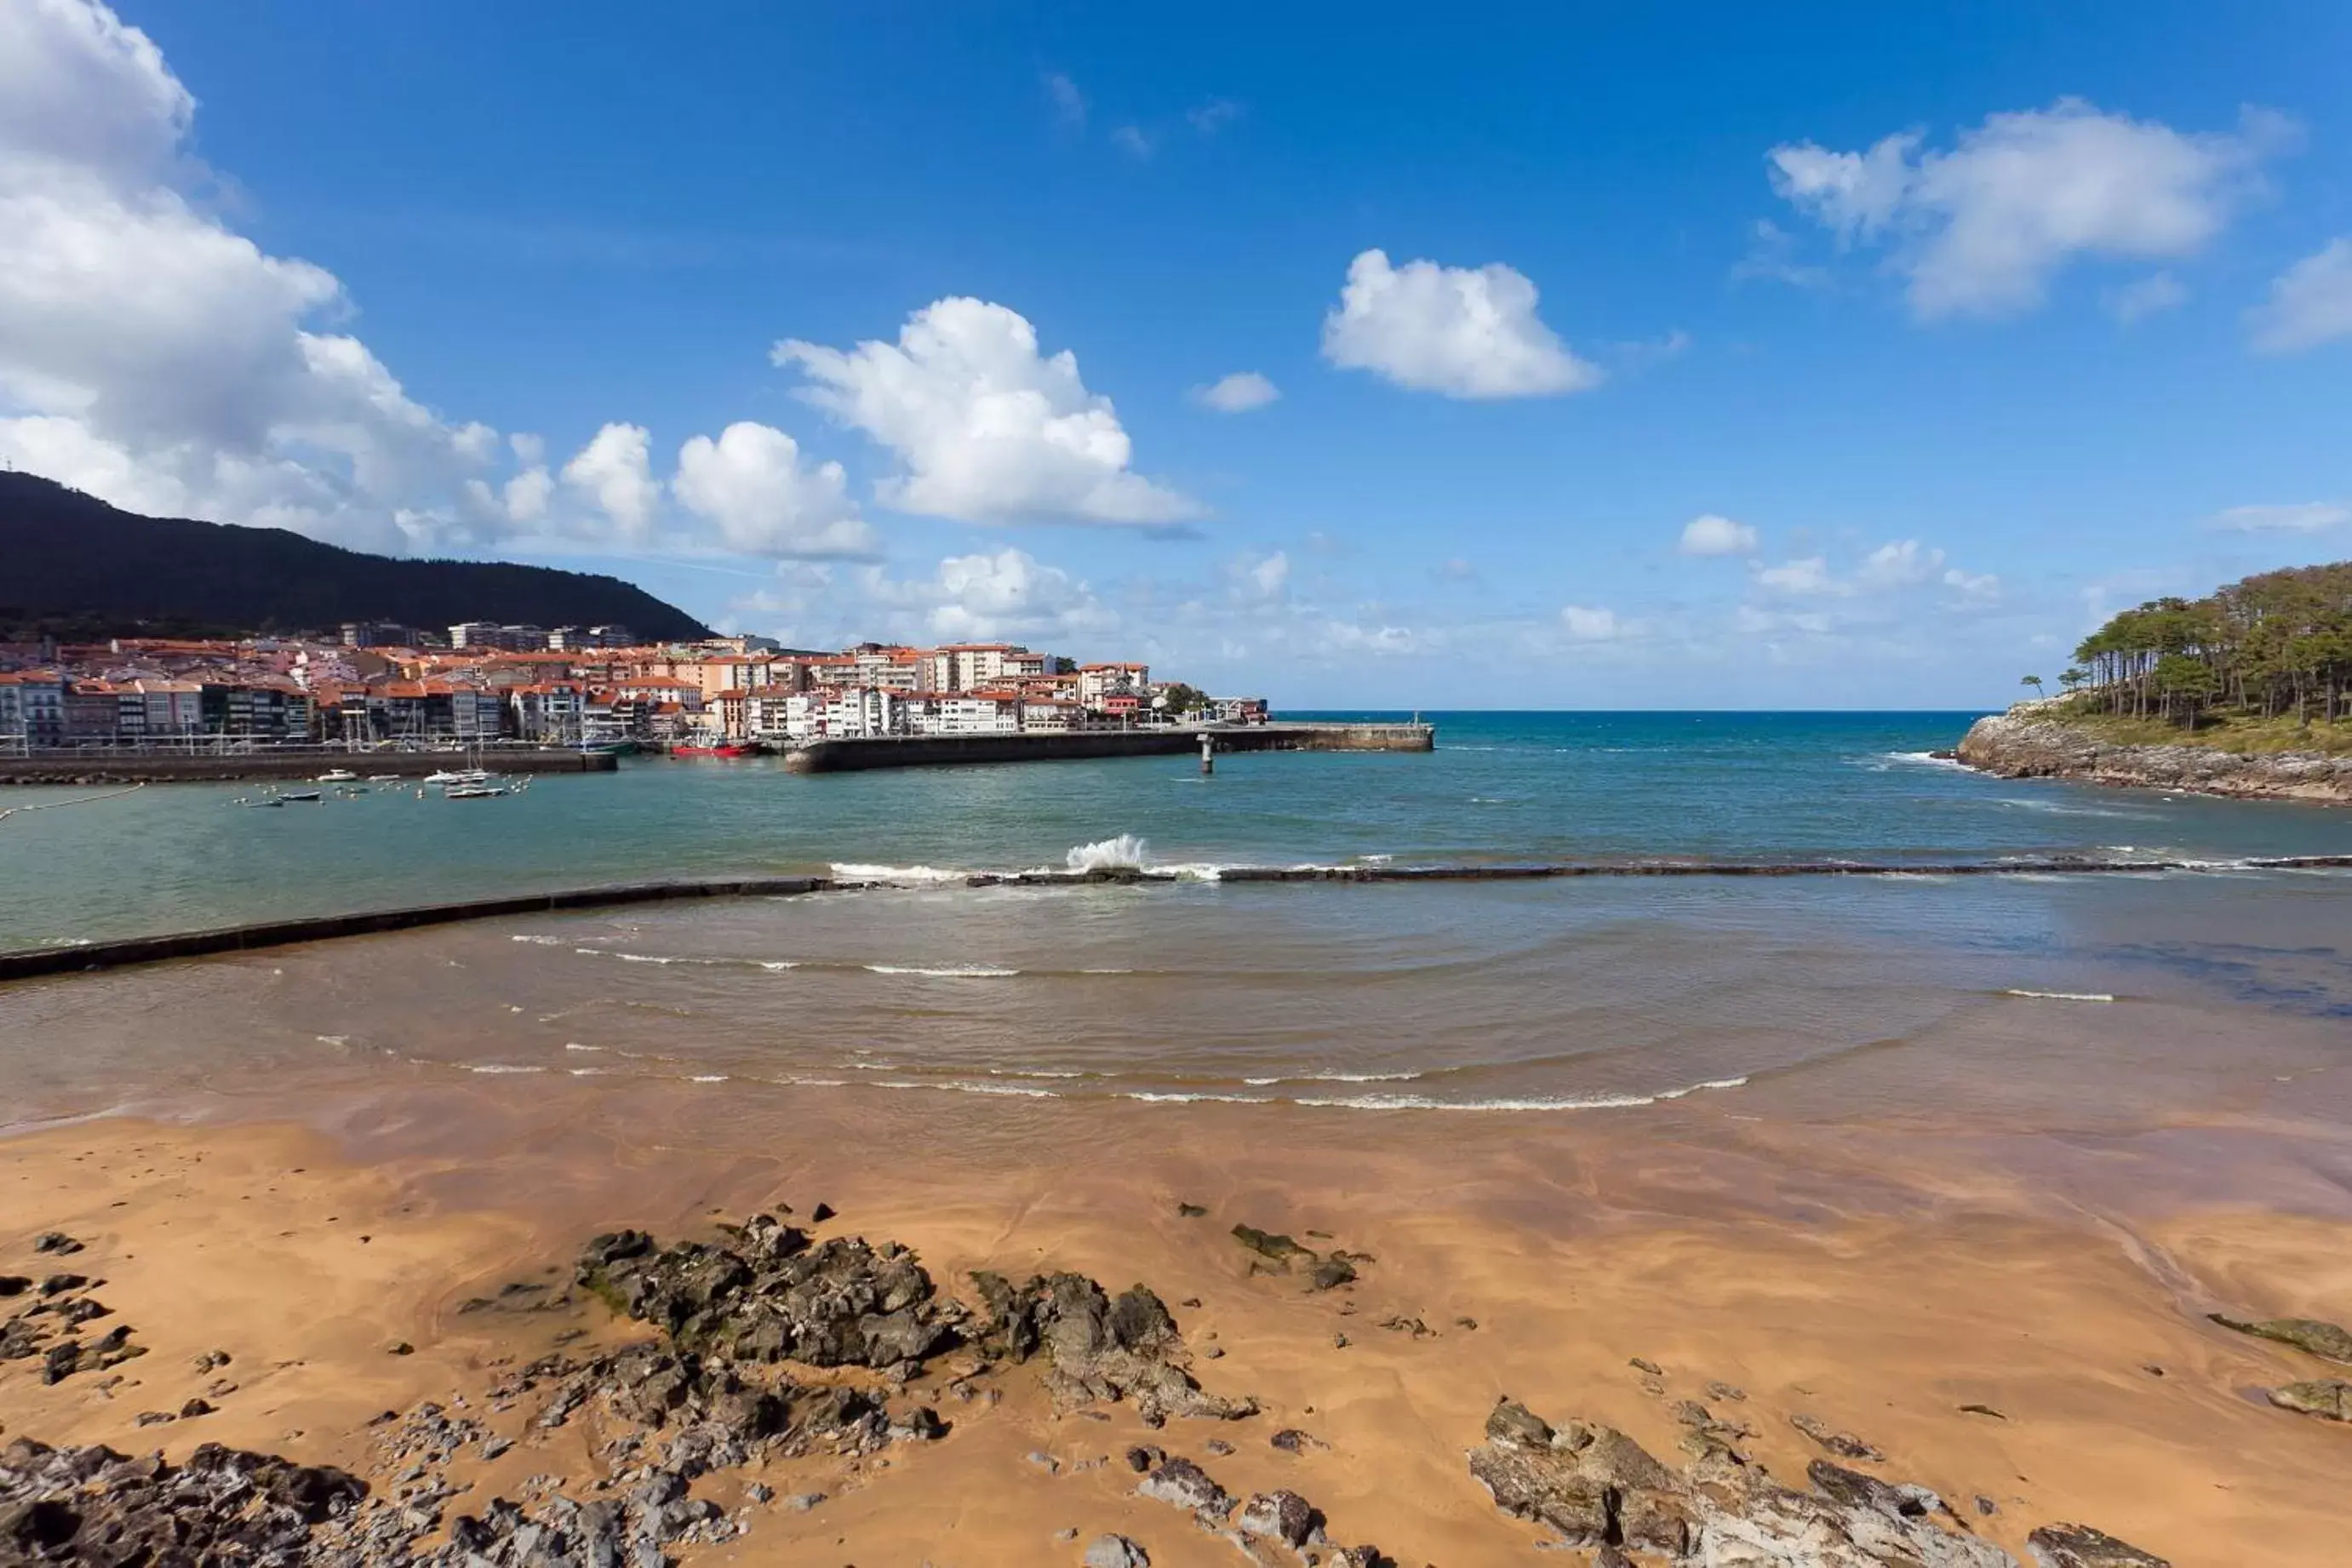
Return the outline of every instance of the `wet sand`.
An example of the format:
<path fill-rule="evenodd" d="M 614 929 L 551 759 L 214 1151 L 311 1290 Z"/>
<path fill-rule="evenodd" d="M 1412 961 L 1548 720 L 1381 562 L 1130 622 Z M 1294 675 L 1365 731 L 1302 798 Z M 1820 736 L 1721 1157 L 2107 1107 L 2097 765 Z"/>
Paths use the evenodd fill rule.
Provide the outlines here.
<path fill-rule="evenodd" d="M 866 1461 L 803 1460 L 712 1478 L 710 1494 L 732 1504 L 745 1480 L 830 1497 L 812 1511 L 756 1506 L 751 1533 L 689 1561 L 801 1564 L 1069 1563 L 1101 1531 L 1130 1534 L 1161 1564 L 1231 1564 L 1235 1552 L 1165 1505 L 1136 1498 L 1120 1450 L 1143 1440 L 1199 1458 L 1234 1492 L 1293 1486 L 1328 1513 L 1337 1540 L 1376 1542 L 1402 1565 L 1523 1563 L 1543 1532 L 1499 1515 L 1463 1463 L 1496 1397 L 1618 1426 L 1662 1458 L 1675 1458 L 1672 1405 L 1718 1379 L 1743 1387 L 1751 1456 L 1790 1482 L 1821 1453 L 1788 1420 L 1808 1413 L 1885 1451 L 1874 1473 L 1935 1487 L 1983 1533 L 2023 1556 L 2026 1531 L 2058 1520 L 2088 1522 L 2179 1563 L 2341 1562 L 2340 1489 L 2352 1429 L 2272 1409 L 2253 1390 L 2329 1373 L 2308 1355 L 2214 1328 L 2204 1312 L 2352 1319 L 2352 1221 L 2326 1139 L 2285 1158 L 2317 1173 L 2308 1201 L 2255 1206 L 2180 1173 L 2227 1169 L 2273 1128 L 2178 1122 L 2132 1141 L 1985 1159 L 1980 1132 L 1755 1123 L 1684 1107 L 1575 1126 L 1405 1112 L 1366 1125 L 1225 1107 L 1022 1108 L 1014 1128 L 992 1133 L 969 1107 L 778 1093 L 716 1144 L 697 1138 L 697 1096 L 499 1080 L 458 1090 L 412 1082 L 314 1095 L 297 1125 L 224 1116 L 191 1125 L 104 1118 L 0 1139 L 0 1274 L 76 1268 L 149 1351 L 107 1395 L 89 1372 L 44 1388 L 26 1362 L 0 1363 L 0 1420 L 8 1435 L 180 1455 L 207 1440 L 343 1466 L 384 1485 L 365 1422 L 380 1411 L 479 1393 L 503 1359 L 530 1360 L 572 1329 L 591 1346 L 644 1334 L 587 1297 L 552 1312 L 464 1308 L 511 1283 L 563 1282 L 586 1236 L 632 1224 L 672 1240 L 776 1204 L 840 1210 L 819 1232 L 907 1242 L 942 1287 L 969 1295 L 968 1270 L 1079 1269 L 1113 1289 L 1144 1281 L 1173 1308 L 1211 1393 L 1255 1395 L 1265 1413 L 1242 1424 L 1059 1416 L 1016 1368 L 996 1407 L 937 1402 L 952 1432 Z M 1233 1225 L 1243 1222 L 1373 1255 L 1356 1284 L 1322 1295 L 1251 1270 Z M 592 1474 L 583 1442 L 566 1431 L 532 1436 L 486 1468 L 458 1512 L 534 1473 Z M 213 1415 L 138 1427 L 226 1378 Z M 68 1260 L 34 1257 L 31 1238 L 57 1228 L 86 1244 Z M 1290 1426 L 1331 1445 L 1293 1457 L 1265 1440 Z M 1664 1395 L 1645 1391 L 1635 1356 L 1663 1367 Z M 217 1348 L 232 1362 L 199 1373 L 191 1359 Z M 1379 1325 L 1418 1318 L 1428 1336 Z"/>

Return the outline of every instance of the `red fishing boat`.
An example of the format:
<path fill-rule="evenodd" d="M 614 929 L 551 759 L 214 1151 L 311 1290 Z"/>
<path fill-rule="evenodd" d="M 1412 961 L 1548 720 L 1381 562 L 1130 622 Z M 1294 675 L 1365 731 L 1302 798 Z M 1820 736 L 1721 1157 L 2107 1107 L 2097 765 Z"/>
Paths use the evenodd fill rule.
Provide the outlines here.
<path fill-rule="evenodd" d="M 676 757 L 734 759 L 756 755 L 756 747 L 747 744 L 730 742 L 715 745 L 678 745 L 672 748 L 671 754 Z"/>

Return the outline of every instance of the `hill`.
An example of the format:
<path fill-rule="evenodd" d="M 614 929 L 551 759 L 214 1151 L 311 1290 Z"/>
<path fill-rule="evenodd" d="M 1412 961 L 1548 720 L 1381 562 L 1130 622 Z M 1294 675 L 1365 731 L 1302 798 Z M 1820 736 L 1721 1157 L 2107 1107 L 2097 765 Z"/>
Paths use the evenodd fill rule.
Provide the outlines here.
<path fill-rule="evenodd" d="M 620 625 L 652 641 L 703 637 L 710 631 L 686 613 L 615 577 L 511 563 L 389 558 L 324 544 L 284 530 L 139 516 L 37 475 L 0 471 L 0 637 L 39 630 L 67 636 L 330 631 L 349 621 L 379 620 L 433 629 L 472 619 L 546 626 Z"/>

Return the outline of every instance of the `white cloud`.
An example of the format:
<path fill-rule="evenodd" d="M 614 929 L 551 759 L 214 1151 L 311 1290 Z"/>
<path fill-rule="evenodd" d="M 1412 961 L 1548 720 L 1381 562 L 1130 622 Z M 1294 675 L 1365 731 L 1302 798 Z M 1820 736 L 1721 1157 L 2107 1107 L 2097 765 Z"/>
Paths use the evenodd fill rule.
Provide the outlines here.
<path fill-rule="evenodd" d="M 1957 568 L 1949 568 L 1943 573 L 1941 580 L 1944 585 L 1953 590 L 1955 603 L 1966 608 L 1985 608 L 2000 602 L 2002 584 L 1998 575 L 1991 574 L 1970 574 Z"/>
<path fill-rule="evenodd" d="M 1278 551 L 1262 557 L 1244 556 L 1234 564 L 1234 580 L 1245 597 L 1270 599 L 1280 596 L 1287 584 L 1291 567 L 1286 552 Z"/>
<path fill-rule="evenodd" d="M 803 467 L 796 441 L 783 431 L 745 420 L 728 426 L 716 441 L 699 435 L 682 445 L 671 489 L 686 509 L 715 523 L 727 548 L 748 554 L 792 558 L 864 557 L 877 553 L 878 541 L 846 492 L 845 472 L 837 461 Z"/>
<path fill-rule="evenodd" d="M 1795 596 L 1840 595 L 1850 592 L 1850 587 L 1833 577 L 1823 555 L 1793 560 L 1779 565 L 1756 569 L 1756 580 L 1760 586 L 1776 593 Z"/>
<path fill-rule="evenodd" d="M 1328 360 L 1341 367 L 1370 370 L 1402 386 L 1470 400 L 1567 394 L 1593 386 L 1602 378 L 1599 368 L 1578 358 L 1537 315 L 1538 289 L 1525 276 L 1500 262 L 1468 269 L 1418 259 L 1394 268 L 1383 250 L 1369 249 L 1353 258 L 1339 302 L 1325 318 L 1321 350 Z"/>
<path fill-rule="evenodd" d="M 593 502 L 607 516 L 624 541 L 644 542 L 650 534 L 660 502 L 660 489 L 650 474 L 649 432 L 642 426 L 615 422 L 606 424 L 562 470 L 562 480 Z"/>
<path fill-rule="evenodd" d="M 1186 118 L 1196 132 L 1204 136 L 1213 135 L 1225 126 L 1241 119 L 1244 112 L 1243 105 L 1229 100 L 1219 99 L 1205 102 L 1187 110 Z"/>
<path fill-rule="evenodd" d="M 1627 634 L 1628 627 L 1612 610 L 1603 607 L 1590 607 L 1571 605 L 1563 607 L 1559 613 L 1560 622 L 1570 637 L 1577 642 L 1612 641 Z"/>
<path fill-rule="evenodd" d="M 899 458 L 907 471 L 877 488 L 883 503 L 906 511 L 970 521 L 1045 521 L 1161 528 L 1199 514 L 1193 501 L 1130 470 L 1131 443 L 1108 398 L 1087 392 L 1071 352 L 1042 356 L 1033 324 L 1011 309 L 972 299 L 950 297 L 914 313 L 893 344 L 868 340 L 845 352 L 792 339 L 776 344 L 772 357 L 779 365 L 798 365 L 810 380 L 805 398 L 881 444 Z"/>
<path fill-rule="evenodd" d="M 1087 119 L 1087 108 L 1085 97 L 1074 80 L 1066 74 L 1055 72 L 1046 74 L 1043 79 L 1047 96 L 1055 107 L 1056 117 L 1066 125 L 1082 128 Z"/>
<path fill-rule="evenodd" d="M 1279 398 L 1278 389 L 1266 376 L 1255 372 L 1237 372 L 1224 376 L 1214 383 L 1193 389 L 1192 399 L 1203 406 L 1223 413 L 1243 413 L 1264 407 Z"/>
<path fill-rule="evenodd" d="M 1832 280 L 1829 269 L 1816 264 L 1800 264 L 1795 258 L 1795 237 L 1769 219 L 1759 219 L 1751 226 L 1749 251 L 1730 269 L 1732 280 L 1760 279 L 1780 282 L 1804 289 L 1818 289 L 1827 287 Z"/>
<path fill-rule="evenodd" d="M 2251 313 L 2255 347 L 2268 353 L 2293 353 L 2352 334 L 2352 237 L 2338 237 L 2310 257 L 2301 259 L 2273 282 L 2268 301 Z"/>
<path fill-rule="evenodd" d="M 1118 620 L 1087 584 L 1062 568 L 1045 563 L 1015 547 L 943 559 L 931 578 L 897 581 L 877 565 L 852 573 L 847 585 L 884 621 L 884 628 L 895 636 L 946 641 L 1023 638 L 1047 644 L 1108 632 Z"/>
<path fill-rule="evenodd" d="M 1751 554 L 1759 546 L 1759 531 L 1752 526 L 1716 514 L 1704 514 L 1693 519 L 1684 526 L 1677 547 L 1681 554 L 1701 557 Z"/>
<path fill-rule="evenodd" d="M 12 459 L 122 505 L 285 526 L 380 550 L 430 540 L 457 515 L 496 439 L 483 426 L 448 424 L 413 400 L 358 339 L 323 327 L 349 309 L 333 275 L 306 261 L 269 256 L 183 196 L 174 183 L 203 174 L 184 155 L 194 104 L 152 40 L 93 0 L 26 0 L 0 7 L 0 447 Z"/>
<path fill-rule="evenodd" d="M 2126 285 L 2115 291 L 2110 300 L 2110 308 L 2119 321 L 2128 324 L 2183 305 L 2190 296 L 2188 288 L 2168 271 L 2159 271 L 2146 278 Z"/>
<path fill-rule="evenodd" d="M 1110 133 L 1111 142 L 1122 151 L 1138 159 L 1148 159 L 1156 150 L 1157 142 L 1155 138 L 1138 125 L 1129 123 L 1118 126 Z"/>
<path fill-rule="evenodd" d="M 2247 532 L 2319 532 L 2352 521 L 2352 508 L 2337 502 L 2314 501 L 2302 503 L 2243 505 L 2224 510 L 2208 519 L 2208 526 L 2226 531 Z"/>
<path fill-rule="evenodd" d="M 1917 317 L 2013 315 L 2042 303 L 2052 276 L 2078 257 L 2157 260 L 2193 255 L 2219 232 L 2256 187 L 2257 166 L 2292 139 L 2286 121 L 2263 111 L 2248 110 L 2235 134 L 2183 134 L 2161 124 L 2104 112 L 2079 99 L 2062 99 L 2048 110 L 1994 114 L 1962 134 L 1950 151 L 1925 150 L 1916 132 L 1888 136 L 1864 153 L 1830 151 L 1811 142 L 1777 146 L 1768 155 L 1775 189 L 1849 243 L 1890 242 Z"/>
<path fill-rule="evenodd" d="M 1857 576 L 1858 586 L 1871 590 L 1894 590 L 1917 586 L 1937 578 L 1945 567 L 1945 552 L 1940 549 L 1926 546 L 1914 539 L 1883 544 L 1864 558 Z"/>

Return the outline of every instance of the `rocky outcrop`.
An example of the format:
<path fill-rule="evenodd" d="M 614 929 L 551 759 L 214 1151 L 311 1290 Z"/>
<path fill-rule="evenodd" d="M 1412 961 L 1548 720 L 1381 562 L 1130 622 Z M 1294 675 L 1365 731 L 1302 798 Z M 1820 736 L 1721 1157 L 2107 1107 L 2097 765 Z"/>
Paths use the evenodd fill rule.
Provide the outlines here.
<path fill-rule="evenodd" d="M 2209 1314 L 2210 1321 L 2235 1331 L 2287 1344 L 2326 1360 L 2352 1365 L 2352 1332 L 2330 1321 L 2299 1318 L 2254 1321 L 2236 1320 L 2221 1313 Z"/>
<path fill-rule="evenodd" d="M 1257 1413 L 1254 1401 L 1224 1399 L 1203 1392 L 1189 1372 L 1189 1353 L 1173 1319 L 1157 1295 L 1139 1284 L 1113 1299 L 1093 1279 L 1069 1272 L 1034 1278 L 1016 1288 L 997 1274 L 980 1272 L 971 1277 L 989 1317 L 982 1348 L 1019 1363 L 1042 1355 L 1046 1364 L 1044 1381 L 1057 1407 L 1068 1409 L 1099 1402 L 1131 1401 L 1147 1424 L 1158 1426 L 1172 1415 L 1236 1420 Z"/>
<path fill-rule="evenodd" d="M 1685 1470 L 1673 1470 L 1615 1428 L 1574 1420 L 1556 1427 L 1515 1401 L 1498 1404 L 1487 1420 L 1485 1443 L 1468 1455 L 1469 1469 L 1504 1512 L 1548 1525 L 1565 1545 L 1596 1550 L 1599 1562 L 1624 1562 L 1626 1551 L 1652 1552 L 1682 1568 L 2018 1568 L 2008 1551 L 1978 1537 L 1931 1489 L 1890 1482 L 1819 1459 L 1808 1466 L 1808 1490 L 1783 1487 L 1722 1442 L 1695 1446 L 1699 1459 Z M 2161 1561 L 2082 1526 L 2060 1525 L 2035 1532 L 2036 1552 L 2049 1568 L 2164 1568 Z"/>
<path fill-rule="evenodd" d="M 2045 705 L 2027 704 L 2007 713 L 1978 719 L 1956 749 L 1958 762 L 2005 778 L 2054 777 L 2110 785 L 2147 787 L 2249 798 L 2293 799 L 2331 804 L 2352 804 L 2352 757 L 2311 752 L 2238 753 L 2194 744 L 2136 745 L 2105 742 L 2063 722 Z"/>
<path fill-rule="evenodd" d="M 2352 1383 L 2335 1379 L 2296 1382 L 2271 1390 L 2267 1397 L 2278 1407 L 2327 1420 L 2352 1423 Z"/>
<path fill-rule="evenodd" d="M 12 1563 L 210 1563 L 291 1564 L 312 1561 L 309 1544 L 314 1528 L 349 1514 L 367 1490 L 365 1484 L 341 1470 L 297 1465 L 286 1459 L 205 1444 L 175 1467 L 156 1455 L 134 1459 L 102 1447 L 58 1448 L 20 1437 L 0 1449 L 0 1559 Z"/>

